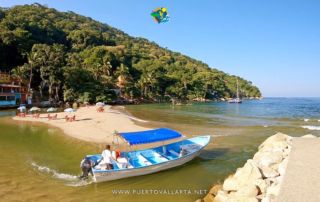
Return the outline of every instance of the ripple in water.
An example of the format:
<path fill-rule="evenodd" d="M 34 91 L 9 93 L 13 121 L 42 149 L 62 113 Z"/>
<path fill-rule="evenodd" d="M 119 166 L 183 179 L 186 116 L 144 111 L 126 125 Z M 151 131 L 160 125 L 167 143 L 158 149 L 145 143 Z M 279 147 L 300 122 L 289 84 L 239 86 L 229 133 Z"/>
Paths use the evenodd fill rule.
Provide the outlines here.
<path fill-rule="evenodd" d="M 320 126 L 301 126 L 302 128 L 311 130 L 315 130 L 320 131 Z"/>
<path fill-rule="evenodd" d="M 85 186 L 90 184 L 94 181 L 91 178 L 87 180 L 82 180 L 78 178 L 78 176 L 73 175 L 64 173 L 60 173 L 53 169 L 43 166 L 41 166 L 37 164 L 34 162 L 31 163 L 31 164 L 34 168 L 43 173 L 51 175 L 53 178 L 65 181 L 67 182 L 66 185 L 69 186 L 74 186 L 76 187 L 81 186 Z"/>

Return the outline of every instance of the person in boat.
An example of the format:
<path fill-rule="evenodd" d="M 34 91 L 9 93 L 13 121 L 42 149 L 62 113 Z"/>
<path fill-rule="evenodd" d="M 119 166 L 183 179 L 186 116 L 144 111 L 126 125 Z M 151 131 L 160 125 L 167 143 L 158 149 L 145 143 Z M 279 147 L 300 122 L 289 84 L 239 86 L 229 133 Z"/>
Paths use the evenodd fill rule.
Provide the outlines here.
<path fill-rule="evenodd" d="M 105 165 L 107 170 L 112 170 L 114 169 L 114 165 L 113 167 L 112 161 L 113 161 L 117 160 L 114 158 L 112 154 L 111 147 L 110 145 L 106 145 L 105 149 L 102 153 L 101 155 L 102 157 L 102 161 L 100 163 L 101 165 Z"/>
<path fill-rule="evenodd" d="M 88 178 L 89 173 L 93 176 L 92 168 L 94 167 L 94 161 L 89 158 L 90 157 L 86 157 L 81 161 L 80 166 L 81 170 L 82 168 L 82 176 L 81 174 L 80 179 L 84 179 Z"/>
<path fill-rule="evenodd" d="M 114 150 L 116 151 L 112 151 L 112 156 L 116 161 L 119 167 L 122 168 L 128 168 L 128 161 L 125 157 L 121 156 L 121 154 L 120 150 Z"/>

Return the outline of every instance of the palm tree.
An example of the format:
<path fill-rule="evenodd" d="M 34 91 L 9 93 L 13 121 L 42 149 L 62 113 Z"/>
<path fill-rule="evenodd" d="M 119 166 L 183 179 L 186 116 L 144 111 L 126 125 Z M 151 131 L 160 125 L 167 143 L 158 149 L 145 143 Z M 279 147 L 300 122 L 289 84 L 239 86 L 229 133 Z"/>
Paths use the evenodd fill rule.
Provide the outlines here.
<path fill-rule="evenodd" d="M 127 68 L 125 65 L 121 64 L 119 68 L 117 69 L 116 74 L 117 76 L 118 74 L 117 80 L 118 80 L 116 85 L 119 87 L 120 91 L 120 96 L 124 95 L 123 94 L 123 90 L 127 85 L 129 83 L 130 77 L 128 66 Z"/>

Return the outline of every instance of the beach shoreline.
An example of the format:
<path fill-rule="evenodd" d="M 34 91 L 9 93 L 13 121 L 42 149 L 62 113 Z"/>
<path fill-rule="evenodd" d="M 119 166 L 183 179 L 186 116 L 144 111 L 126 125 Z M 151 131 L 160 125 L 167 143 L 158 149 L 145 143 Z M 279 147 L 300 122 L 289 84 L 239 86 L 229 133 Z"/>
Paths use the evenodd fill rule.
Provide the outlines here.
<path fill-rule="evenodd" d="M 88 107 L 80 107 L 76 112 L 72 113 L 59 112 L 49 114 L 52 116 L 57 114 L 57 119 L 51 120 L 48 119 L 48 113 L 40 114 L 40 118 L 32 118 L 32 116 L 23 117 L 15 116 L 11 118 L 16 122 L 23 122 L 42 123 L 47 125 L 50 127 L 55 127 L 61 129 L 65 135 L 84 141 L 94 143 L 101 143 L 112 144 L 114 140 L 114 132 L 130 132 L 146 130 L 152 129 L 144 126 L 137 125 L 136 122 L 140 122 L 146 123 L 147 121 L 136 118 L 126 112 L 124 107 L 120 109 L 118 107 L 114 107 L 103 112 L 97 112 L 95 106 L 90 106 Z M 70 117 L 75 115 L 75 121 L 71 122 L 67 122 L 65 119 L 65 115 Z"/>

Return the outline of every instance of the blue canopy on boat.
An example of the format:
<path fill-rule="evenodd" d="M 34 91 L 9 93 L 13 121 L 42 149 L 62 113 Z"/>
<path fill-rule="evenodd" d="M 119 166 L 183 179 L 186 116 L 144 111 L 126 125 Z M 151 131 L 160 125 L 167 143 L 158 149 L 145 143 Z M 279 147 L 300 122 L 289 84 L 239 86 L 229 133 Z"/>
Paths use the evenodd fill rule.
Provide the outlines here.
<path fill-rule="evenodd" d="M 166 128 L 161 128 L 157 129 L 144 131 L 134 132 L 120 133 L 121 136 L 131 145 L 141 144 L 157 142 L 168 140 L 176 138 L 183 136 L 182 135 L 176 131 Z"/>

